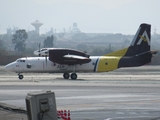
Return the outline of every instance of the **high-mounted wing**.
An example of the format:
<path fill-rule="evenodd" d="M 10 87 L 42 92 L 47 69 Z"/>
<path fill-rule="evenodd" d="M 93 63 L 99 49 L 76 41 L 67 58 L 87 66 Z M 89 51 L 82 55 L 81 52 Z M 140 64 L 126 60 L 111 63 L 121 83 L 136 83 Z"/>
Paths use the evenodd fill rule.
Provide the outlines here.
<path fill-rule="evenodd" d="M 76 50 L 71 49 L 57 48 L 58 49 L 50 50 L 49 51 L 49 60 L 55 63 L 62 64 L 72 65 L 79 64 L 84 64 L 89 62 L 92 60 L 88 57 L 90 56 L 84 52 Z"/>

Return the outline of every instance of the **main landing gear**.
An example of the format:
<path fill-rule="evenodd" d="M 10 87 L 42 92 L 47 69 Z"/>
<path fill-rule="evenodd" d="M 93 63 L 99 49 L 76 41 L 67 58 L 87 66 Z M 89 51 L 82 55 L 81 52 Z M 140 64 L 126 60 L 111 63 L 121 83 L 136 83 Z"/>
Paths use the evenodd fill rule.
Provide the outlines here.
<path fill-rule="evenodd" d="M 19 72 L 18 77 L 20 80 L 24 78 L 22 74 L 21 75 Z"/>
<path fill-rule="evenodd" d="M 77 74 L 75 73 L 71 73 L 71 75 L 68 73 L 64 73 L 63 75 L 64 79 L 69 79 L 70 76 L 72 80 L 78 79 L 77 78 Z"/>
<path fill-rule="evenodd" d="M 76 69 L 76 65 L 74 65 L 73 68 L 73 73 L 71 73 L 71 75 L 68 73 L 64 73 L 63 75 L 64 79 L 69 79 L 70 76 L 72 80 L 76 80 L 77 78 L 77 74 L 75 73 Z"/>

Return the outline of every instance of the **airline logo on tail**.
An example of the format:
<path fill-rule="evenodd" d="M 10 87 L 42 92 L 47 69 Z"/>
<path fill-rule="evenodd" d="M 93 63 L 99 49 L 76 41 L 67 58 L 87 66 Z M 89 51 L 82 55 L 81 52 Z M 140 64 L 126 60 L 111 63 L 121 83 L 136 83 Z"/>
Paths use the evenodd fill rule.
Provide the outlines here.
<path fill-rule="evenodd" d="M 146 31 L 145 30 L 142 36 L 140 34 L 139 38 L 140 36 L 140 39 L 137 44 L 138 45 L 140 45 L 142 41 L 149 43 L 147 44 L 150 45 L 150 41 L 148 35 Z"/>
<path fill-rule="evenodd" d="M 131 46 L 141 45 L 142 42 L 147 42 L 150 47 L 150 25 L 142 24 L 139 28 L 131 44 Z"/>

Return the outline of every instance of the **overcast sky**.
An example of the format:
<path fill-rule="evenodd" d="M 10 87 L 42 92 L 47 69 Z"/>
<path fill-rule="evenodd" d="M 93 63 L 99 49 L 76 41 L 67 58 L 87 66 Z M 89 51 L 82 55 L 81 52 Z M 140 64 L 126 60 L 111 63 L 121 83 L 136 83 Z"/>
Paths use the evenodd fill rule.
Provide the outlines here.
<path fill-rule="evenodd" d="M 0 33 L 6 33 L 7 28 L 15 26 L 19 28 L 19 29 L 34 30 L 34 27 L 30 24 L 37 19 L 44 24 L 40 29 L 40 33 L 44 33 L 52 28 L 57 30 L 57 32 L 63 31 L 64 27 L 67 31 L 71 27 L 73 23 L 77 23 L 79 28 L 83 32 L 90 32 L 101 33 L 99 32 L 108 33 L 136 34 L 135 33 L 141 23 L 148 23 L 152 25 L 152 32 L 153 34 L 155 27 L 160 35 L 160 0 L 0 0 Z"/>

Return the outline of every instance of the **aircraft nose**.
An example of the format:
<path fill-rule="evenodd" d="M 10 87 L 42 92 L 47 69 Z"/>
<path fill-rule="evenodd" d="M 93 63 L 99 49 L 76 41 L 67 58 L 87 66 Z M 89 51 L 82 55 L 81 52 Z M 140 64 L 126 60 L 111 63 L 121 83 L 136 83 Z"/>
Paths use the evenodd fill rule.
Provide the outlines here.
<path fill-rule="evenodd" d="M 13 65 L 12 64 L 8 64 L 3 68 L 7 71 L 13 71 Z"/>

